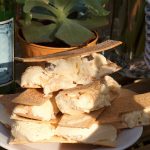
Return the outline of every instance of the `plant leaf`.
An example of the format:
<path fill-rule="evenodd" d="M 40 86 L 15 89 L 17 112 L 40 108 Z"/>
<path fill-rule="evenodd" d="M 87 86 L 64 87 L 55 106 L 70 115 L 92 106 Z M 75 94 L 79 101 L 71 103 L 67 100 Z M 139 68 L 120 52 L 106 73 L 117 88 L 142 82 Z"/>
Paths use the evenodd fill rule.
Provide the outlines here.
<path fill-rule="evenodd" d="M 65 6 L 66 7 L 69 3 L 73 3 L 71 2 L 75 0 L 54 0 L 54 5 L 58 8 L 62 8 L 63 10 Z"/>
<path fill-rule="evenodd" d="M 99 0 L 101 5 L 103 6 L 104 5 L 108 3 L 110 1 L 108 0 Z"/>
<path fill-rule="evenodd" d="M 45 14 L 36 13 L 32 13 L 32 18 L 40 20 L 50 20 L 54 22 L 56 22 L 56 18 L 53 16 L 52 16 Z"/>
<path fill-rule="evenodd" d="M 27 0 L 16 0 L 17 3 L 24 4 L 26 1 Z M 41 1 L 47 4 L 49 3 L 49 0 L 35 0 L 37 1 Z"/>
<path fill-rule="evenodd" d="M 31 24 L 32 16 L 33 15 L 29 13 L 25 13 L 27 14 L 24 14 L 25 19 L 24 20 L 25 24 L 27 25 Z"/>
<path fill-rule="evenodd" d="M 99 0 L 84 0 L 84 3 L 86 7 L 87 7 L 90 12 L 91 13 L 96 16 L 107 16 L 109 13 L 110 12 L 106 10 L 102 5 L 103 4 L 104 6 L 104 0 L 103 1 Z"/>
<path fill-rule="evenodd" d="M 61 40 L 65 42 L 67 44 L 71 46 L 79 46 L 85 44 L 95 37 L 94 33 L 84 27 L 79 24 L 78 25 L 75 21 L 68 19 L 67 18 L 60 27 L 56 33 L 55 36 L 56 37 Z"/>
<path fill-rule="evenodd" d="M 88 18 L 84 20 L 83 19 L 81 20 L 77 19 L 79 20 L 76 20 L 76 22 L 87 28 L 91 30 L 99 27 L 104 26 L 108 24 L 108 19 L 106 17 L 102 16 L 103 17 L 99 16 L 101 17 L 97 16 L 98 17 L 94 16 L 90 18 Z"/>
<path fill-rule="evenodd" d="M 71 2 L 66 6 L 64 10 L 69 13 L 75 12 L 79 12 L 77 13 L 82 12 L 85 10 L 85 6 L 83 5 L 82 1 L 81 1 L 76 2 L 76 0 L 72 0 L 72 4 Z"/>
<path fill-rule="evenodd" d="M 71 7 L 74 7 L 76 3 L 77 4 L 80 3 L 76 0 L 53 0 L 54 2 L 55 7 L 63 9 L 66 9 L 67 7 L 68 10 L 73 8 Z"/>
<path fill-rule="evenodd" d="M 56 8 L 50 5 L 47 5 L 44 1 L 38 0 L 26 0 L 25 4 L 23 8 L 23 11 L 26 13 L 31 13 L 31 10 L 36 7 L 40 7 L 44 8 L 48 10 L 55 15 L 56 15 L 57 11 Z"/>
<path fill-rule="evenodd" d="M 49 0 L 41 0 L 47 4 L 49 3 Z"/>
<path fill-rule="evenodd" d="M 26 0 L 16 0 L 16 2 L 20 4 L 24 4 Z"/>
<path fill-rule="evenodd" d="M 23 28 L 22 29 L 25 40 L 30 43 L 35 43 L 48 42 L 52 42 L 54 37 L 54 32 L 56 29 L 56 24 L 44 25 L 38 22 L 35 22 L 31 21 L 33 22 L 29 25 L 23 25 Z"/>
<path fill-rule="evenodd" d="M 59 9 L 63 10 L 64 11 L 66 15 L 68 15 L 70 11 L 74 6 L 75 8 L 75 5 L 79 3 L 80 2 L 78 2 L 75 0 L 54 0 L 54 5 Z"/>

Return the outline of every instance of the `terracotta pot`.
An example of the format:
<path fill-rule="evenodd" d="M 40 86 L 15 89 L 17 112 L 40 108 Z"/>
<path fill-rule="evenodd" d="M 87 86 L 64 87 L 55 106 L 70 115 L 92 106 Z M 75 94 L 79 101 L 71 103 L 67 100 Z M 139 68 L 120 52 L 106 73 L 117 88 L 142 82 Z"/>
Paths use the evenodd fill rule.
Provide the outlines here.
<path fill-rule="evenodd" d="M 18 33 L 17 37 L 18 36 L 19 43 L 23 51 L 23 57 L 31 57 L 45 55 L 51 54 L 59 52 L 71 50 L 76 48 L 78 47 L 75 47 L 62 48 L 54 47 L 42 46 L 40 45 L 31 43 L 27 43 L 18 32 L 17 35 Z M 86 45 L 87 46 L 91 46 L 95 45 L 98 39 L 98 35 L 99 34 L 95 33 L 96 34 L 96 38 L 91 41 L 91 42 Z"/>

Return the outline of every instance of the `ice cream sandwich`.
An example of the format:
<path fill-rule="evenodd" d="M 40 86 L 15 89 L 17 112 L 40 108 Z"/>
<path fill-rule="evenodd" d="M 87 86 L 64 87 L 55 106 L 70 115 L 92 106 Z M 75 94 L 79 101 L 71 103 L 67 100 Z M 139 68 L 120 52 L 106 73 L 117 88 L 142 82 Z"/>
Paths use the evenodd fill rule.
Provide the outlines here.
<path fill-rule="evenodd" d="M 65 138 L 68 140 L 74 140 L 81 143 L 96 143 L 98 141 L 104 141 L 102 140 L 111 141 L 116 141 L 117 137 L 117 129 L 111 125 L 110 124 L 100 125 L 96 123 L 94 123 L 88 128 L 84 128 L 68 127 L 63 127 L 58 125 L 55 132 L 55 135 Z"/>
<path fill-rule="evenodd" d="M 41 88 L 48 82 L 49 78 L 49 76 L 45 69 L 40 66 L 36 66 L 32 67 L 33 66 L 29 67 L 28 67 L 25 72 L 25 73 L 22 74 L 21 79 L 21 86 L 25 88 Z"/>
<path fill-rule="evenodd" d="M 27 118 L 40 120 L 43 121 L 49 121 L 53 119 L 56 119 L 56 116 L 59 111 L 56 104 L 54 97 L 44 96 L 40 89 L 28 89 L 22 93 L 18 96 L 12 100 L 12 102 L 17 104 L 17 105 L 14 109 L 12 113 L 13 120 L 15 115 Z"/>
<path fill-rule="evenodd" d="M 138 94 L 135 93 L 126 89 L 122 89 L 124 90 L 121 90 L 120 97 L 119 97 L 113 102 L 111 107 L 107 108 L 106 109 L 103 113 L 99 116 L 98 121 L 102 124 L 113 122 L 115 123 L 119 122 L 123 124 L 124 128 L 132 128 L 138 126 L 149 125 L 150 123 L 150 93 Z"/>
<path fill-rule="evenodd" d="M 95 81 L 93 83 L 86 85 L 82 86 L 78 86 L 78 87 L 62 91 L 60 91 L 56 97 L 55 97 L 57 105 L 59 109 L 62 113 L 71 114 L 71 115 L 83 113 L 88 113 L 92 111 L 97 110 L 106 106 L 110 106 L 112 101 L 119 95 L 120 85 L 110 77 L 107 76 L 101 80 Z"/>
<path fill-rule="evenodd" d="M 46 140 L 50 139 L 53 135 L 54 137 L 55 131 L 55 127 L 56 129 L 55 125 L 48 123 L 41 122 L 35 121 L 28 121 L 14 120 L 11 126 L 11 133 L 14 138 L 19 141 L 37 142 L 44 140 Z"/>
<path fill-rule="evenodd" d="M 25 88 L 43 88 L 44 90 L 44 94 L 47 95 L 53 92 L 61 90 L 68 89 L 75 87 L 79 85 L 84 85 L 88 84 L 92 82 L 96 79 L 99 79 L 105 75 L 107 75 L 119 70 L 121 68 L 116 65 L 116 64 L 109 61 L 102 55 L 100 54 L 94 53 L 93 56 L 92 60 L 87 59 L 89 58 L 75 57 L 69 58 L 50 61 L 48 66 L 44 68 L 43 68 L 39 66 L 32 66 L 26 69 L 21 78 L 21 86 Z"/>

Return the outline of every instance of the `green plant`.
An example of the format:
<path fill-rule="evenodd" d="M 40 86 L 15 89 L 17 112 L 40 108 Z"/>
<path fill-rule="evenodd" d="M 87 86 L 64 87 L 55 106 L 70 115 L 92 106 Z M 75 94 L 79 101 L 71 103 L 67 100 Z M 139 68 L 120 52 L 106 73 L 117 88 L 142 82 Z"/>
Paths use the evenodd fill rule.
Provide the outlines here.
<path fill-rule="evenodd" d="M 86 43 L 95 37 L 95 34 L 91 31 L 97 28 L 107 24 L 108 22 L 107 17 L 109 13 L 105 8 L 105 4 L 109 1 L 107 0 L 17 0 L 18 4 L 23 4 L 23 8 L 24 16 L 22 20 L 20 20 L 22 32 L 24 37 L 27 42 L 39 43 L 46 42 L 51 42 L 62 41 L 68 45 L 73 46 L 78 46 L 82 45 Z"/>
<path fill-rule="evenodd" d="M 120 49 L 117 53 L 122 56 L 126 56 L 125 55 L 131 60 L 135 58 L 141 57 L 144 51 L 145 43 L 145 11 L 144 13 L 145 5 L 146 1 L 140 0 L 113 0 L 113 18 L 112 31 L 111 38 L 113 39 L 120 40 L 124 42 L 124 47 L 121 47 L 121 51 Z"/>

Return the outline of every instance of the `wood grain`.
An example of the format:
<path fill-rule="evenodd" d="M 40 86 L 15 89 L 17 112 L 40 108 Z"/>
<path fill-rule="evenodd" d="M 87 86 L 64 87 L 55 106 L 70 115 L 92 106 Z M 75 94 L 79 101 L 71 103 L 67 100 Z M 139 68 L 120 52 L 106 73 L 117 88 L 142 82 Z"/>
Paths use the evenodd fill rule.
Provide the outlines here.
<path fill-rule="evenodd" d="M 91 54 L 92 53 L 96 52 L 100 52 L 104 51 L 109 50 L 118 46 L 122 44 L 122 42 L 120 41 L 108 40 L 106 41 L 105 41 L 94 46 L 87 47 L 76 49 L 71 50 L 57 53 L 41 56 L 36 57 L 28 58 L 15 57 L 15 61 L 24 62 L 46 62 L 52 60 L 60 59 L 65 58 L 79 56 L 86 56 Z"/>

